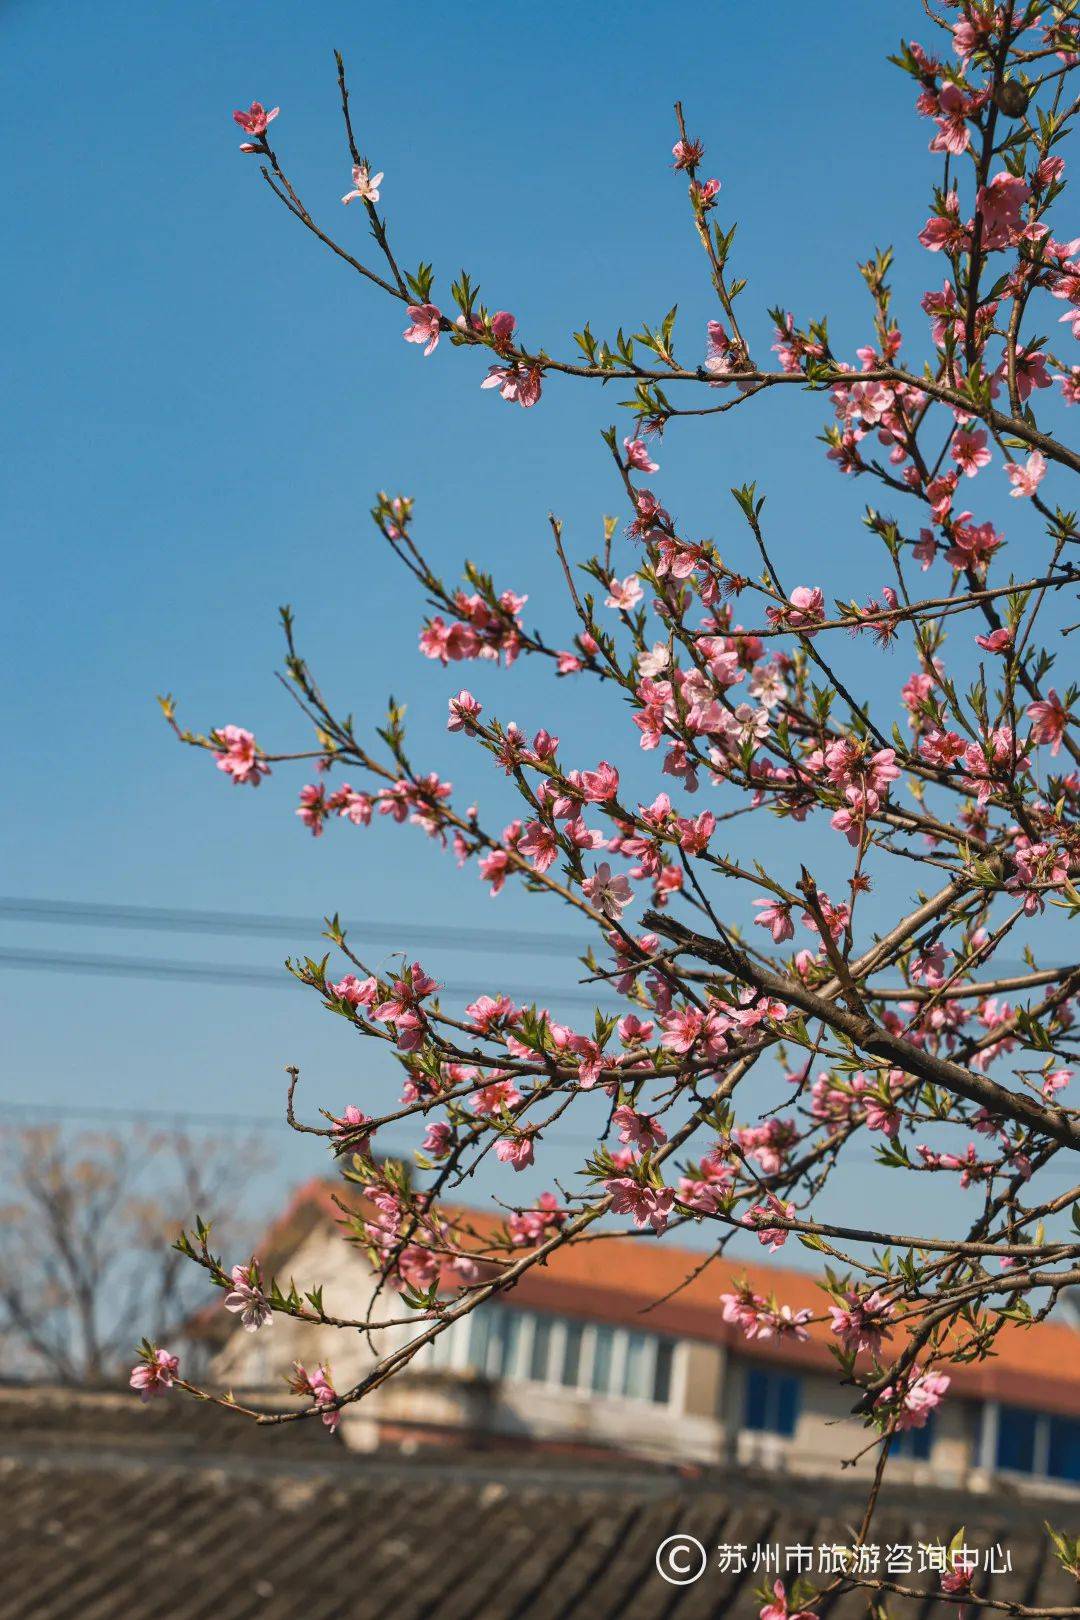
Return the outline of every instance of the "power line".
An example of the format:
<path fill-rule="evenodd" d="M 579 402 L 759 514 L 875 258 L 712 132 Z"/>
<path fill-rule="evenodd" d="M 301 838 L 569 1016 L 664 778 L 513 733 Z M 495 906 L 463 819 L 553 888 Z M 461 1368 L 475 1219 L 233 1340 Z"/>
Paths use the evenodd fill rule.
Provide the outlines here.
<path fill-rule="evenodd" d="M 185 980 L 263 988 L 281 988 L 297 982 L 287 973 L 252 967 L 117 956 L 11 949 L 0 949 L 0 967 L 38 971 L 62 971 L 137 978 Z"/>
<path fill-rule="evenodd" d="M 277 989 L 295 985 L 299 982 L 287 971 L 235 965 L 69 952 L 54 952 L 0 948 L 0 968 L 33 971 L 60 971 L 104 976 L 196 982 L 214 985 Z M 529 1003 L 537 998 L 593 1006 L 608 993 L 606 985 L 600 984 L 595 995 L 580 987 L 522 986 L 500 986 L 503 992 L 518 1001 Z M 477 985 L 442 982 L 440 988 L 448 994 L 472 997 L 478 993 Z"/>
<path fill-rule="evenodd" d="M 161 932 L 295 937 L 323 932 L 323 920 L 275 914 L 234 913 L 227 911 L 0 896 L 0 919 Z M 555 932 L 516 931 L 481 927 L 425 925 L 364 921 L 345 926 L 371 942 L 401 945 L 404 939 L 437 947 L 483 952 L 564 956 L 568 953 L 581 953 L 587 946 L 581 937 Z"/>
<path fill-rule="evenodd" d="M 154 1108 L 144 1106 L 120 1107 L 29 1103 L 0 1101 L 0 1117 L 46 1118 L 56 1124 L 70 1120 L 96 1121 L 105 1120 L 120 1123 L 143 1122 L 175 1126 L 197 1126 L 201 1128 L 225 1127 L 283 1133 L 289 1129 L 284 1112 L 278 1115 Z M 544 1132 L 544 1140 L 549 1143 L 595 1147 L 598 1135 L 581 1132 L 569 1132 L 561 1130 Z M 417 1146 L 416 1141 L 397 1132 L 379 1131 L 377 1139 L 380 1147 L 388 1146 L 397 1151 L 410 1151 Z"/>
<path fill-rule="evenodd" d="M 252 913 L 7 896 L 0 898 L 0 920 L 172 933 L 212 933 L 235 936 L 286 937 L 295 942 L 298 937 L 323 932 L 323 920 L 276 914 Z M 561 958 L 581 955 L 587 947 L 587 939 L 567 933 L 395 922 L 366 921 L 342 926 L 369 942 L 401 948 L 403 944 L 495 954 L 549 955 Z M 997 972 L 1021 971 L 1029 967 L 1025 961 L 993 958 Z M 191 971 L 183 977 L 201 977 Z"/>
<path fill-rule="evenodd" d="M 30 1103 L 0 1101 L 0 1116 L 46 1119 L 56 1125 L 70 1120 L 130 1122 L 150 1122 L 177 1127 L 224 1128 L 282 1132 L 288 1128 L 284 1113 L 280 1116 L 154 1108 L 143 1106 L 120 1107 Z M 599 1138 L 597 1134 L 559 1130 L 544 1131 L 544 1141 L 551 1145 L 595 1147 Z M 393 1132 L 378 1132 L 377 1143 L 398 1152 L 410 1152 L 417 1146 L 415 1141 Z M 861 1148 L 840 1160 L 842 1165 L 876 1166 L 879 1160 L 867 1149 Z M 1042 1176 L 1071 1175 L 1075 1174 L 1069 1166 L 1054 1163 L 1038 1172 Z"/>

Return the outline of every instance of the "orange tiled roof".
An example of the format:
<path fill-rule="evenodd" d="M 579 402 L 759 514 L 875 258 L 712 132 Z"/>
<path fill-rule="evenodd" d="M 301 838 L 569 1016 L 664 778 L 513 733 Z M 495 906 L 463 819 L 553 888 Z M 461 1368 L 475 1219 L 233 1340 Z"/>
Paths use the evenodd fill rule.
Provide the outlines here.
<path fill-rule="evenodd" d="M 835 1368 L 829 1346 L 837 1342 L 824 1323 L 809 1324 L 809 1340 L 746 1340 L 736 1327 L 723 1321 L 719 1296 L 744 1276 L 754 1291 L 797 1310 L 824 1311 L 826 1298 L 812 1274 L 790 1268 L 678 1247 L 646 1236 L 606 1233 L 556 1251 L 546 1262 L 527 1271 L 513 1289 L 514 1305 L 731 1346 L 749 1358 L 795 1366 Z M 1062 1322 L 1045 1322 L 1026 1328 L 1009 1322 L 1001 1331 L 987 1361 L 948 1368 L 955 1392 L 971 1398 L 1012 1402 L 1080 1416 L 1080 1332 Z M 301 1186 L 264 1241 L 263 1254 L 280 1247 L 280 1235 L 295 1223 L 298 1211 L 312 1206 L 329 1219 L 341 1218 L 332 1193 L 350 1204 L 349 1189 L 340 1182 L 315 1179 Z M 489 1211 L 462 1208 L 451 1212 L 465 1219 L 481 1244 L 504 1224 L 501 1217 Z"/>

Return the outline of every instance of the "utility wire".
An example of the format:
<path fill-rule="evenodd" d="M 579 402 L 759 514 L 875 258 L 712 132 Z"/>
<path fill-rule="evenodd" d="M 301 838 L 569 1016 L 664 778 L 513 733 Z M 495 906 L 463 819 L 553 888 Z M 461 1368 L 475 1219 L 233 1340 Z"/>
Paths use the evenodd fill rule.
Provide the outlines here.
<path fill-rule="evenodd" d="M 323 933 L 323 920 L 283 915 L 26 897 L 0 896 L 0 920 L 157 932 L 289 938 L 292 942 Z M 581 955 L 589 943 L 585 938 L 567 933 L 395 922 L 364 921 L 343 926 L 362 941 L 399 947 L 412 945 L 494 954 L 550 955 L 561 958 Z M 994 958 L 994 968 L 1000 972 L 1024 971 L 1028 965 L 1025 961 Z"/>
<path fill-rule="evenodd" d="M 119 1124 L 145 1121 L 178 1128 L 192 1126 L 206 1129 L 221 1128 L 282 1132 L 288 1128 L 285 1116 L 228 1112 L 217 1113 L 141 1106 L 120 1107 L 30 1103 L 0 1101 L 0 1120 L 6 1117 L 46 1120 L 53 1124 L 62 1124 L 70 1120 L 115 1122 Z M 595 1148 L 599 1135 L 560 1130 L 544 1132 L 544 1142 L 555 1145 Z M 377 1138 L 378 1144 L 403 1153 L 411 1152 L 417 1144 L 398 1133 L 380 1132 Z M 871 1152 L 863 1149 L 848 1154 L 842 1163 L 877 1166 L 878 1160 Z M 1041 1176 L 1074 1175 L 1070 1166 L 1053 1163 L 1039 1172 Z"/>
<path fill-rule="evenodd" d="M 210 933 L 229 935 L 286 936 L 291 939 L 323 933 L 324 922 L 304 917 L 140 905 L 9 897 L 0 897 L 0 918 L 19 921 L 163 932 Z M 562 933 L 473 927 L 363 921 L 344 926 L 366 941 L 398 945 L 405 941 L 470 951 L 561 956 L 583 952 L 587 942 L 580 937 Z"/>
<path fill-rule="evenodd" d="M 213 964 L 180 960 L 0 948 L 0 968 L 31 971 L 59 971 L 115 977 L 201 982 L 214 985 L 277 989 L 295 985 L 299 982 L 283 969 L 277 970 L 231 964 Z M 596 995 L 580 987 L 523 986 L 499 986 L 511 998 L 528 1003 L 537 998 L 593 1006 L 608 993 L 606 985 L 599 984 Z M 441 982 L 440 988 L 449 995 L 473 997 L 477 992 L 477 985 Z"/>
<path fill-rule="evenodd" d="M 131 1122 L 135 1121 L 177 1126 L 219 1127 L 284 1132 L 289 1129 L 283 1109 L 280 1115 L 201 1111 L 184 1109 L 153 1108 L 140 1105 L 133 1107 L 29 1103 L 14 1101 L 0 1101 L 0 1116 L 46 1118 L 60 1125 L 68 1120 Z M 597 1135 L 560 1131 L 545 1133 L 545 1141 L 591 1147 L 596 1145 Z M 380 1147 L 387 1141 L 397 1144 L 403 1150 L 411 1150 L 417 1144 L 400 1133 L 380 1131 L 377 1136 Z"/>

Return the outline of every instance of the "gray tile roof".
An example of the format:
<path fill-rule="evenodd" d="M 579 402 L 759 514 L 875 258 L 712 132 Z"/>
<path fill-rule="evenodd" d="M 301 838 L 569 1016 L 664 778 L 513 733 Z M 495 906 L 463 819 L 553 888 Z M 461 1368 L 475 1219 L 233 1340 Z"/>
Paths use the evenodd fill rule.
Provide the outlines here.
<path fill-rule="evenodd" d="M 655 1549 L 674 1530 L 694 1534 L 703 1545 L 849 1541 L 861 1494 L 824 1482 L 742 1475 L 693 1476 L 631 1463 L 577 1463 L 525 1453 L 365 1457 L 345 1450 L 316 1424 L 261 1431 L 216 1409 L 173 1400 L 143 1408 L 124 1395 L 95 1397 L 0 1393 L 0 1620 L 426 1620 L 572 1620 L 699 1620 L 718 1615 L 757 1617 L 760 1572 L 726 1576 L 713 1567 L 688 1588 L 667 1587 L 654 1570 Z M 879 1542 L 941 1540 L 965 1523 L 970 1543 L 1011 1548 L 1015 1572 L 982 1580 L 990 1597 L 1051 1604 L 1076 1603 L 1076 1586 L 1047 1554 L 1041 1519 L 1080 1529 L 1080 1505 L 907 1490 L 889 1496 L 873 1539 Z M 824 1610 L 825 1620 L 852 1620 L 866 1613 L 866 1599 L 852 1593 Z M 953 1607 L 889 1600 L 896 1617 L 956 1615 Z"/>

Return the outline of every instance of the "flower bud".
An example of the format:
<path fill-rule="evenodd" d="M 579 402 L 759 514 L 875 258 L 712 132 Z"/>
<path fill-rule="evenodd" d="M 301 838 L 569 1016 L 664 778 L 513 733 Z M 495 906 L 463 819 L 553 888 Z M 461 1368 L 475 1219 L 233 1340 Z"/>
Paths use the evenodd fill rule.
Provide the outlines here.
<path fill-rule="evenodd" d="M 1017 80 L 1004 80 L 996 86 L 993 93 L 993 100 L 1000 111 L 1010 118 L 1020 118 L 1026 113 L 1030 98 L 1030 90 Z"/>

